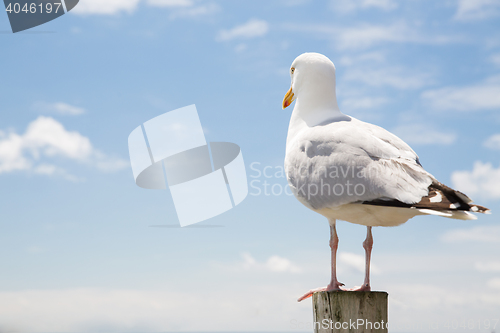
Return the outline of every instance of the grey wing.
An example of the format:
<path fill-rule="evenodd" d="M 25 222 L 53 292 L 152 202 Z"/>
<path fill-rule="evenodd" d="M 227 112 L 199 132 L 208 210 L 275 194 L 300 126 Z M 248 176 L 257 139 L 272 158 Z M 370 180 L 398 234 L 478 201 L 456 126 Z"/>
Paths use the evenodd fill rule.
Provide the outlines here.
<path fill-rule="evenodd" d="M 309 131 L 305 131 L 287 154 L 285 166 L 289 183 L 296 196 L 309 207 L 315 209 L 326 207 L 333 207 L 349 203 L 376 200 L 396 200 L 409 204 L 418 202 L 428 194 L 428 187 L 436 179 L 422 168 L 415 152 L 401 139 L 382 128 L 353 119 L 353 121 L 346 123 L 334 123 Z"/>

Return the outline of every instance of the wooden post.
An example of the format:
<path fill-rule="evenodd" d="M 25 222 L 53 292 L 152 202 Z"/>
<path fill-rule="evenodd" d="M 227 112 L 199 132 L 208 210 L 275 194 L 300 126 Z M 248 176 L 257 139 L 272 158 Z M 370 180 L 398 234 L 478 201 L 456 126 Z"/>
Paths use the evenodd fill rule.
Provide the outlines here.
<path fill-rule="evenodd" d="M 313 304 L 314 332 L 317 333 L 372 333 L 370 332 L 384 333 L 388 333 L 388 293 L 384 292 L 350 291 L 328 291 L 314 293 L 312 299 Z"/>

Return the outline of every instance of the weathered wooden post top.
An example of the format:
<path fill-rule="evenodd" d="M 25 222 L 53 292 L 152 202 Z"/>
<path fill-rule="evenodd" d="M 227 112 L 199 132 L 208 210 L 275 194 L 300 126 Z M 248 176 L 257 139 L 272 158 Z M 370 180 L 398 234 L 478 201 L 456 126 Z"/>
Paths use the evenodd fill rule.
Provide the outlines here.
<path fill-rule="evenodd" d="M 314 293 L 312 297 L 313 309 L 313 325 L 315 333 L 331 333 L 329 332 L 355 333 L 388 332 L 388 293 L 381 291 L 322 291 Z"/>

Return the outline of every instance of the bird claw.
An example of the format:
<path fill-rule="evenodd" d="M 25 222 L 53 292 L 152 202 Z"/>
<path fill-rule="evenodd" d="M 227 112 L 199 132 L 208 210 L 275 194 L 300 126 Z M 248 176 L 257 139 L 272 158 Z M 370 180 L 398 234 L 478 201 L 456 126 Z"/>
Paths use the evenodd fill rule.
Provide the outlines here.
<path fill-rule="evenodd" d="M 315 292 L 319 292 L 327 290 L 326 289 L 326 287 L 321 288 L 313 289 L 306 293 L 297 300 L 299 302 L 312 296 Z"/>
<path fill-rule="evenodd" d="M 364 284 L 364 285 L 359 287 L 355 287 L 351 289 L 348 290 L 350 291 L 371 291 L 371 286 L 368 284 Z"/>
<path fill-rule="evenodd" d="M 336 283 L 332 285 L 328 285 L 327 287 L 324 287 L 313 289 L 306 293 L 298 299 L 298 303 L 299 302 L 312 296 L 314 293 L 324 291 L 345 291 L 346 289 L 340 287 L 344 286 L 344 284 L 339 282 L 336 282 Z"/>

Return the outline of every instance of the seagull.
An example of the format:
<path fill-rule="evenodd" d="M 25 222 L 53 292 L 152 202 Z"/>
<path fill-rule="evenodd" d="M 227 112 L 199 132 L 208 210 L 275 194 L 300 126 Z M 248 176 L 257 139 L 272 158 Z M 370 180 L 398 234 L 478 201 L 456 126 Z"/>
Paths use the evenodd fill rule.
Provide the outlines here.
<path fill-rule="evenodd" d="M 327 218 L 330 226 L 331 270 L 331 280 L 327 287 L 313 289 L 298 299 L 299 303 L 316 292 L 348 290 L 357 291 L 370 291 L 370 260 L 373 243 L 372 226 L 398 226 L 418 215 L 435 215 L 455 219 L 469 220 L 477 218 L 472 213 L 490 213 L 489 209 L 472 203 L 471 199 L 464 194 L 441 183 L 423 168 L 416 153 L 402 140 L 385 129 L 344 114 L 339 109 L 336 97 L 335 66 L 330 59 L 320 53 L 304 53 L 295 59 L 290 67 L 291 85 L 283 100 L 282 107 L 286 108 L 296 101 L 290 120 L 286 144 L 285 170 L 288 183 L 296 198 L 307 207 Z M 336 268 L 336 254 L 339 240 L 336 229 L 336 220 L 367 226 L 367 234 L 363 244 L 365 252 L 365 277 L 362 286 L 356 289 L 343 289 L 344 284 L 337 281 Z"/>

